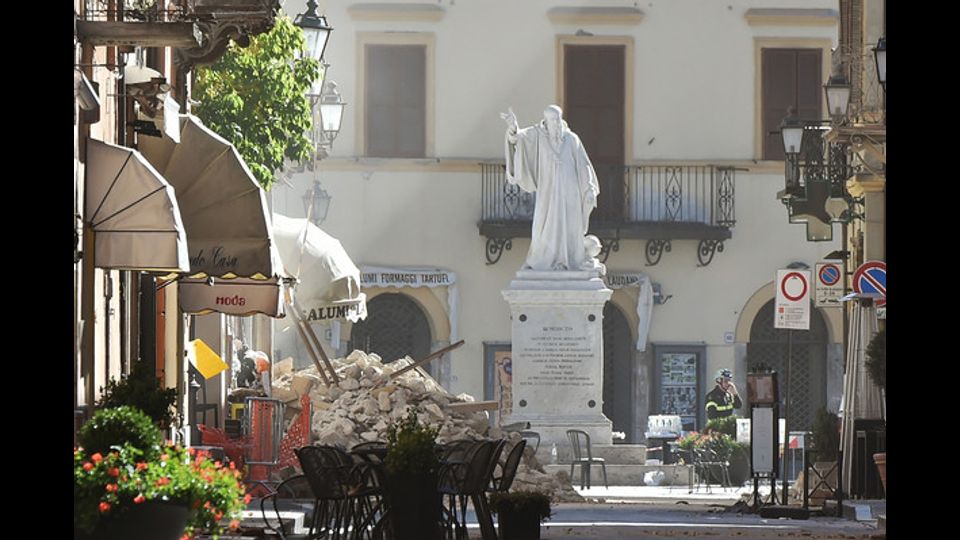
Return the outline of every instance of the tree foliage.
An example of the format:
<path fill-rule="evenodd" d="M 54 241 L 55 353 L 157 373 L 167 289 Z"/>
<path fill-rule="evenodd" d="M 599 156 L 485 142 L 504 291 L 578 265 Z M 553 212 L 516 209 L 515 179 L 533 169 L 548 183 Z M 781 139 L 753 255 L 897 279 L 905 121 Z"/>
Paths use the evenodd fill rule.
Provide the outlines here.
<path fill-rule="evenodd" d="M 301 54 L 305 44 L 302 30 L 287 17 L 278 15 L 273 30 L 252 38 L 249 47 L 241 48 L 234 42 L 217 63 L 199 68 L 192 97 L 200 102 L 193 112 L 210 128 L 235 145 L 259 183 L 267 190 L 273 184 L 275 172 L 283 166 L 284 158 L 297 161 L 310 159 L 312 147 L 307 134 L 312 125 L 311 107 L 306 93 L 320 72 L 320 63 Z"/>

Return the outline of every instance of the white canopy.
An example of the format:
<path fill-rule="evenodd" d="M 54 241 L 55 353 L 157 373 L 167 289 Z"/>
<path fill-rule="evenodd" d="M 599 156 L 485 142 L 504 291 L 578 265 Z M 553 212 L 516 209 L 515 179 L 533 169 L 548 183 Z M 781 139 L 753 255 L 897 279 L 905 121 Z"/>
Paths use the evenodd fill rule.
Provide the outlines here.
<path fill-rule="evenodd" d="M 175 189 L 189 243 L 190 271 L 191 277 L 248 277 L 267 280 L 280 272 L 280 263 L 274 247 L 270 221 L 264 192 L 233 145 L 206 127 L 194 116 L 180 115 L 181 141 L 178 145 L 168 137 L 141 137 L 140 148 L 144 155 Z"/>
<path fill-rule="evenodd" d="M 360 291 L 360 271 L 347 254 L 340 242 L 306 219 L 291 218 L 273 213 L 274 235 L 286 274 L 299 280 L 295 287 L 295 296 L 306 320 L 348 319 L 354 322 L 366 317 L 366 295 Z"/>
<path fill-rule="evenodd" d="M 94 232 L 94 265 L 101 268 L 166 272 L 185 272 L 189 270 L 187 238 L 174 190 L 161 174 L 136 150 L 107 143 L 94 139 L 88 139 L 86 148 L 85 221 Z"/>

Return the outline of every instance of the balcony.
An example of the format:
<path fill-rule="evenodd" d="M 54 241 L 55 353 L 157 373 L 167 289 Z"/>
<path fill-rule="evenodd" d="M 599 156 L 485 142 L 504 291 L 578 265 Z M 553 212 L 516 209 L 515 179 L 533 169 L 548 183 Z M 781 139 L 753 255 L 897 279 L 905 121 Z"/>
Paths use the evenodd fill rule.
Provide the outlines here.
<path fill-rule="evenodd" d="M 279 8 L 279 0 L 173 0 L 165 3 L 158 0 L 140 0 L 126 3 L 101 0 L 86 0 L 81 19 L 76 21 L 77 36 L 84 42 L 92 46 L 143 47 L 177 47 L 175 60 L 181 69 L 188 70 L 196 65 L 213 63 L 223 55 L 231 39 L 242 46 L 249 45 L 249 37 L 268 31 L 273 26 L 275 16 Z"/>
<path fill-rule="evenodd" d="M 664 251 L 672 251 L 672 240 L 699 240 L 697 255 L 700 267 L 708 265 L 717 251 L 723 251 L 723 241 L 732 237 L 730 229 L 735 223 L 735 168 L 709 165 L 631 165 L 631 166 L 595 166 L 601 185 L 600 200 L 592 215 L 589 232 L 602 240 L 601 261 L 605 263 L 611 251 L 618 252 L 620 239 L 646 239 L 645 256 L 648 266 L 657 265 Z M 479 225 L 479 235 L 487 237 L 486 254 L 488 265 L 498 262 L 504 249 L 511 250 L 513 238 L 530 238 L 536 194 L 526 193 L 505 181 L 505 165 L 501 162 L 481 162 L 481 196 L 482 216 Z"/>

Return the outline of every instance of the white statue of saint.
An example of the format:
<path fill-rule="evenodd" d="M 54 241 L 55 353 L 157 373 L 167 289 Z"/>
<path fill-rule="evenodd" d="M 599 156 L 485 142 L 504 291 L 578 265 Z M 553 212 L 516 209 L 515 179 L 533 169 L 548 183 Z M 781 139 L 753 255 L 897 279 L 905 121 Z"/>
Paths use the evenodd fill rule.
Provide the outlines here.
<path fill-rule="evenodd" d="M 506 180 L 528 192 L 537 192 L 533 218 L 531 242 L 524 268 L 541 271 L 584 270 L 597 267 L 594 258 L 585 248 L 585 236 L 588 230 L 590 213 L 596 206 L 599 186 L 596 174 L 579 137 L 568 128 L 559 105 L 549 105 L 544 111 L 544 121 L 520 130 L 513 110 L 500 114 L 508 125 L 505 138 Z"/>

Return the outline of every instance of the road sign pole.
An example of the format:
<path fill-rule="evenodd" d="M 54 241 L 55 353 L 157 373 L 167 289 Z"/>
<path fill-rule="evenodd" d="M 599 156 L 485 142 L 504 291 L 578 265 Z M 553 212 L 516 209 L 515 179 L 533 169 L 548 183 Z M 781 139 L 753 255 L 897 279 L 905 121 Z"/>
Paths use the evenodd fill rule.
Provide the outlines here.
<path fill-rule="evenodd" d="M 783 485 L 782 504 L 785 505 L 789 504 L 788 495 L 788 477 L 786 453 L 789 447 L 789 415 L 791 369 L 792 351 L 792 329 L 787 329 L 788 342 L 786 368 L 785 395 L 784 410 L 784 432 L 783 455 L 782 459 L 783 473 L 782 481 Z"/>

